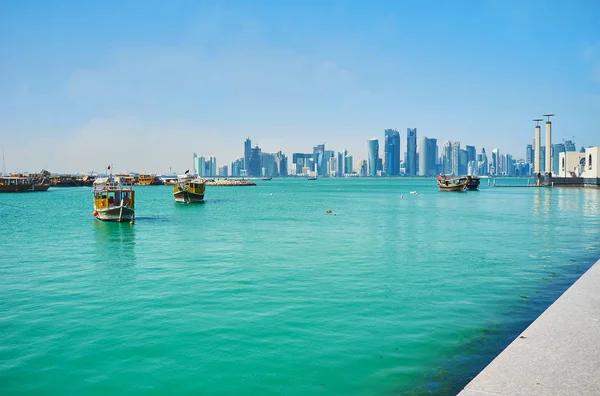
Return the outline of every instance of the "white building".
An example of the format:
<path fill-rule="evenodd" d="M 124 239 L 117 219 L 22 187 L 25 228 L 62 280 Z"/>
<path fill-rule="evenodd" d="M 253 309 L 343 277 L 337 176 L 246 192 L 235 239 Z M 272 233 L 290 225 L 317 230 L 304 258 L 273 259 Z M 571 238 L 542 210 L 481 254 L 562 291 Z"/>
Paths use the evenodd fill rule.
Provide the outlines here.
<path fill-rule="evenodd" d="M 600 159 L 600 146 L 590 147 L 585 149 L 585 153 L 575 152 L 563 152 L 559 153 L 559 172 L 558 177 L 580 177 L 586 179 L 595 179 L 600 178 L 600 165 L 598 160 Z"/>

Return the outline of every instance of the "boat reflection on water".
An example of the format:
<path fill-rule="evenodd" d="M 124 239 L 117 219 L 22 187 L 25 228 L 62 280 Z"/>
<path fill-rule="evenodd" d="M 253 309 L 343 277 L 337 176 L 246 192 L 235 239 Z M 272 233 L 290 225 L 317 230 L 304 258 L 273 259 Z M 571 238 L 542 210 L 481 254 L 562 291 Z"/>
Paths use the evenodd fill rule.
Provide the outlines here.
<path fill-rule="evenodd" d="M 96 241 L 94 262 L 99 265 L 115 267 L 127 267 L 134 266 L 136 262 L 135 249 L 136 245 L 135 238 L 135 228 L 127 223 L 108 223 L 95 221 L 94 223 Z"/>

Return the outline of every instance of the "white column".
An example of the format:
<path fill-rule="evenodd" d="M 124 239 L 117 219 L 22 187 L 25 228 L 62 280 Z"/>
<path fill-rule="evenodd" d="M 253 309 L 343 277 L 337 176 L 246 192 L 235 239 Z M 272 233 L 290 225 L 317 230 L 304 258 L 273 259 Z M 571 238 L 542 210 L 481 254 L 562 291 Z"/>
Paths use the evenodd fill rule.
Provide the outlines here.
<path fill-rule="evenodd" d="M 551 173 L 552 171 L 552 166 L 551 155 L 552 151 L 551 136 L 551 122 L 547 120 L 546 124 L 545 139 L 546 144 L 545 159 L 545 169 L 546 173 Z"/>

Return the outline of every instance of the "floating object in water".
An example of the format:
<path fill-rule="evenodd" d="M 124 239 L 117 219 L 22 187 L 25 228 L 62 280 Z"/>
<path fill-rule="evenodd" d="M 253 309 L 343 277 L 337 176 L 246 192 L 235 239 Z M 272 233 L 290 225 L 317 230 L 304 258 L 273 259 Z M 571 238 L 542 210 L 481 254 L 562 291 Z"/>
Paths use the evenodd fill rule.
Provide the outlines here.
<path fill-rule="evenodd" d="M 410 194 L 415 195 L 419 194 L 416 192 L 418 191 L 411 191 Z"/>
<path fill-rule="evenodd" d="M 98 216 L 98 211 L 95 210 L 93 213 L 93 216 L 96 217 Z"/>
<path fill-rule="evenodd" d="M 403 199 L 403 195 L 401 195 L 400 198 Z"/>
<path fill-rule="evenodd" d="M 326 210 L 326 213 L 332 213 L 332 210 Z"/>
<path fill-rule="evenodd" d="M 272 194 L 274 193 L 270 193 L 270 196 L 274 195 Z"/>

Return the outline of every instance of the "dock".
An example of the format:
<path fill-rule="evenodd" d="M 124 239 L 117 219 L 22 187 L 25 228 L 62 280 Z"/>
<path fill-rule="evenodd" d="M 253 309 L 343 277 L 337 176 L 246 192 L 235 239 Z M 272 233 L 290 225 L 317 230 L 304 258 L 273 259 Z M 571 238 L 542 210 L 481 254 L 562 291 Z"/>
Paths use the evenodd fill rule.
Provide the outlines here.
<path fill-rule="evenodd" d="M 460 392 L 458 396 L 511 395 L 600 395 L 600 316 L 600 259 L 564 293 Z"/>
<path fill-rule="evenodd" d="M 222 178 L 224 179 L 211 179 L 207 180 L 206 185 L 209 186 L 256 186 L 256 184 L 250 180 L 246 179 L 228 179 Z"/>

